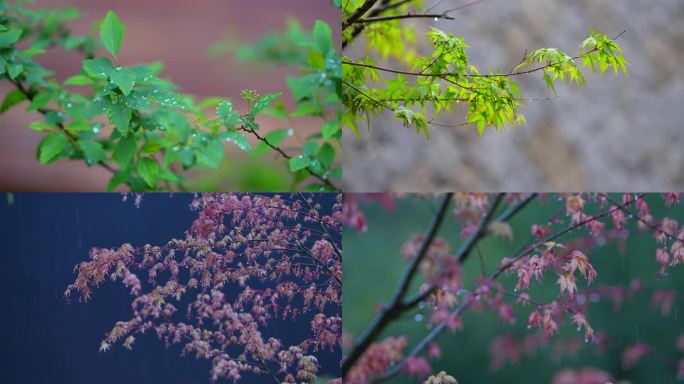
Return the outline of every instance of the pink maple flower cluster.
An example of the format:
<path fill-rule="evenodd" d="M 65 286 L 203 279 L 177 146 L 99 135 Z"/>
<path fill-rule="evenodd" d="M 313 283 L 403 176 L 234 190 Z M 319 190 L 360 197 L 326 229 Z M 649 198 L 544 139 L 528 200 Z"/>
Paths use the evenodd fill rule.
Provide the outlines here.
<path fill-rule="evenodd" d="M 166 244 L 135 247 L 128 243 L 114 249 L 93 248 L 89 260 L 76 265 L 77 279 L 64 291 L 67 300 L 75 290 L 85 302 L 92 298 L 92 290 L 106 280 L 119 280 L 130 289 L 132 316 L 129 320 L 117 322 L 101 343 L 100 351 L 108 351 L 117 341 L 130 350 L 137 336 L 153 330 L 166 346 L 182 344 L 182 354 L 212 361 L 210 377 L 213 382 L 224 378 L 237 383 L 245 374 L 270 376 L 276 383 L 314 383 L 321 368 L 316 351 L 339 351 L 342 331 L 341 306 L 342 262 L 341 234 L 342 224 L 342 195 L 332 195 L 325 207 L 320 205 L 315 194 L 294 194 L 290 196 L 247 194 L 203 194 L 194 196 L 191 207 L 198 215 L 183 239 L 171 239 Z M 294 345 L 285 344 L 280 338 L 264 336 L 272 319 L 309 322 L 311 332 Z M 179 305 L 186 308 L 184 315 L 177 314 Z M 141 277 L 146 275 L 146 284 L 141 283 Z"/>
<path fill-rule="evenodd" d="M 486 310 L 495 312 L 504 324 L 513 325 L 516 321 L 516 306 L 533 306 L 526 315 L 528 328 L 534 332 L 520 342 L 508 334 L 495 338 L 491 346 L 492 368 L 499 369 L 508 361 L 516 363 L 524 354 L 532 356 L 538 348 L 551 345 L 555 356 L 574 356 L 583 344 L 579 337 L 557 338 L 563 323 L 571 323 L 600 354 L 608 346 L 606 330 L 595 330 L 590 321 L 590 306 L 605 297 L 617 311 L 624 301 L 642 292 L 651 292 L 651 305 L 666 315 L 672 310 L 677 292 L 671 289 L 647 289 L 637 278 L 627 286 L 593 285 L 600 275 L 592 263 L 598 252 L 593 249 L 612 240 L 621 248 L 632 227 L 652 233 L 655 239 L 655 261 L 660 267 L 659 275 L 665 278 L 667 269 L 684 262 L 684 228 L 672 217 L 656 217 L 651 214 L 648 199 L 657 199 L 655 194 L 625 194 L 617 198 L 613 195 L 593 193 L 547 195 L 543 194 L 507 194 L 458 193 L 442 195 L 438 207 L 431 205 L 433 219 L 424 233 L 413 235 L 400 248 L 406 266 L 390 303 L 379 305 L 376 317 L 359 337 L 348 345 L 349 351 L 343 360 L 343 376 L 353 384 L 381 382 L 401 374 L 425 379 L 432 374 L 431 360 L 439 359 L 443 354 L 435 339 L 443 330 L 463 330 L 461 316 L 464 311 Z M 531 200 L 537 199 L 544 203 L 556 197 L 562 203 L 562 211 L 543 222 L 532 225 L 529 232 L 533 237 L 518 251 L 502 257 L 496 271 L 485 272 L 478 243 L 483 237 L 494 236 L 509 240 L 515 235 L 508 221 L 526 208 Z M 423 337 L 409 343 L 406 335 L 389 336 L 378 342 L 377 337 L 387 331 L 390 324 L 412 312 L 418 323 L 427 312 L 429 320 Z M 588 368 L 583 370 L 568 370 L 557 375 L 553 383 L 591 383 L 612 380 L 605 372 Z M 439 232 L 446 208 L 450 207 L 460 228 L 461 246 L 455 250 L 449 244 L 459 241 Z M 556 296 L 545 302 L 534 301 L 532 289 L 548 276 L 554 280 L 558 288 Z M 356 228 L 354 217 L 363 217 L 364 234 L 368 225 L 363 210 L 364 198 L 349 198 L 344 224 Z M 481 271 L 472 287 L 465 286 L 461 268 L 472 253 L 480 257 Z M 680 202 L 680 193 L 661 194 L 667 208 Z M 501 278 L 507 275 L 516 276 L 511 292 Z M 418 275 L 421 281 L 417 292 L 410 293 L 411 280 Z M 438 382 L 433 375 L 427 381 Z M 684 371 L 684 362 L 680 362 L 680 370 Z"/>

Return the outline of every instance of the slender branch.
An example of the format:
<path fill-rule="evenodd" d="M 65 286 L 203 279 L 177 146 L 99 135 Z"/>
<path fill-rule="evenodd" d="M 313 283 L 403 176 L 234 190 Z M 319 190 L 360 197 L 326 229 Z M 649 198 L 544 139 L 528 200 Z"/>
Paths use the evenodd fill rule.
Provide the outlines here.
<path fill-rule="evenodd" d="M 345 377 L 350 369 L 388 324 L 402 312 L 403 303 L 402 300 L 421 262 L 425 257 L 445 218 L 449 204 L 453 197 L 453 193 L 448 193 L 442 196 L 438 210 L 434 215 L 431 223 L 427 230 L 418 252 L 415 257 L 409 265 L 404 271 L 390 304 L 373 321 L 356 342 L 354 347 L 347 358 L 342 362 L 342 373 Z"/>
<path fill-rule="evenodd" d="M 249 133 L 255 136 L 258 140 L 262 142 L 272 149 L 279 153 L 283 157 L 288 160 L 293 158 L 285 152 L 279 147 L 270 143 L 266 137 L 259 134 L 257 131 L 246 128 L 243 126 L 238 129 L 240 130 Z M 336 186 L 328 179 L 318 174 L 310 167 L 306 167 L 305 169 L 309 174 L 317 179 L 324 184 L 333 189 L 339 191 L 340 189 Z"/>
<path fill-rule="evenodd" d="M 385 72 L 410 76 L 423 77 L 433 77 L 442 78 L 450 76 L 469 77 L 482 77 L 486 78 L 509 77 L 531 74 L 560 64 L 559 62 L 552 62 L 543 66 L 532 68 L 527 70 L 496 74 L 461 74 L 453 72 L 435 73 L 414 72 L 383 67 L 363 63 L 359 63 L 343 60 L 341 64 L 368 68 Z M 575 60 L 583 57 L 597 51 L 599 47 L 595 47 L 592 49 L 575 56 L 571 57 L 571 60 Z M 626 32 L 624 31 L 615 36 L 612 40 L 616 40 Z"/>
<path fill-rule="evenodd" d="M 489 209 L 489 210 L 481 221 L 475 234 L 471 236 L 462 244 L 455 256 L 461 264 L 467 259 L 476 243 L 487 233 L 488 225 L 492 218 L 494 212 L 503 199 L 503 194 L 499 193 Z"/>
<path fill-rule="evenodd" d="M 378 0 L 365 0 L 363 4 L 342 23 L 342 28 L 343 30 L 347 28 L 358 20 L 372 8 L 376 4 Z"/>
<path fill-rule="evenodd" d="M 360 24 L 366 24 L 376 22 L 382 22 L 387 21 L 404 19 L 421 18 L 426 18 L 441 19 L 454 20 L 455 18 L 444 13 L 438 14 L 410 14 L 396 15 L 390 16 L 370 17 L 358 20 L 353 23 Z"/>

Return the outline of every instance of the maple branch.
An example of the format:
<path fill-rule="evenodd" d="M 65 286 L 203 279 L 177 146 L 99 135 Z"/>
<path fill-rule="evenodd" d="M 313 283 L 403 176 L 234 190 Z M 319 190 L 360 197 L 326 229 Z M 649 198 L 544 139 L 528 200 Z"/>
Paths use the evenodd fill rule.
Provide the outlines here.
<path fill-rule="evenodd" d="M 544 239 L 524 248 L 506 264 L 500 267 L 497 271 L 490 275 L 489 280 L 494 280 L 513 265 L 516 261 L 532 252 L 538 247 L 563 235 L 589 223 L 609 215 L 618 210 L 622 209 L 631 204 L 635 203 L 637 199 L 642 197 L 646 194 L 640 194 L 637 198 L 594 216 L 590 218 L 569 226 L 545 237 Z M 422 352 L 425 348 L 435 337 L 441 333 L 447 324 L 443 321 L 438 324 L 422 339 L 415 346 L 403 359 L 389 369 L 387 373 L 372 381 L 376 383 L 389 379 L 397 375 L 408 359 Z M 451 316 L 458 316 L 472 301 L 475 295 L 467 295 L 458 307 L 451 312 Z"/>
<path fill-rule="evenodd" d="M 391 304 L 385 307 L 379 316 L 375 318 L 362 335 L 358 339 L 349 355 L 342 363 L 342 374 L 344 378 L 351 368 L 388 324 L 403 311 L 403 298 L 421 262 L 425 257 L 445 218 L 449 204 L 453 197 L 453 193 L 448 193 L 442 196 L 438 209 L 435 213 L 426 233 L 419 250 L 409 266 L 405 269 L 398 286 L 393 296 Z"/>
<path fill-rule="evenodd" d="M 664 231 L 657 226 L 649 222 L 644 219 L 639 215 L 624 207 L 621 208 L 621 210 L 627 214 L 632 216 L 640 222 L 652 229 L 656 231 L 664 234 L 671 240 L 684 242 L 684 239 L 672 235 Z M 618 204 L 605 193 L 601 193 L 600 195 L 604 196 L 608 201 L 617 206 Z"/>
<path fill-rule="evenodd" d="M 424 73 L 424 70 L 420 72 L 415 72 L 395 69 L 368 64 L 343 60 L 341 64 L 367 68 L 379 71 L 410 76 L 421 77 L 435 77 L 443 79 L 448 76 L 471 77 L 496 78 L 499 77 L 511 77 L 525 75 L 544 70 L 561 64 L 560 62 L 552 62 L 542 66 L 522 71 L 512 71 L 508 73 L 490 74 L 459 74 L 454 72 L 436 73 Z M 571 57 L 571 60 L 575 60 L 583 57 L 597 51 L 600 48 L 597 46 L 592 49 L 575 56 Z M 616 40 L 626 32 L 623 30 L 611 40 Z"/>
<path fill-rule="evenodd" d="M 347 28 L 356 22 L 378 2 L 378 0 L 365 0 L 363 4 L 353 13 L 345 20 L 343 21 L 342 26 L 343 30 Z"/>
<path fill-rule="evenodd" d="M 381 22 L 395 20 L 403 19 L 420 18 L 432 18 L 436 20 L 441 19 L 454 20 L 455 18 L 444 13 L 438 14 L 416 14 L 408 13 L 410 14 L 396 15 L 390 16 L 370 17 L 358 20 L 353 23 L 360 24 L 366 24 L 376 22 Z"/>

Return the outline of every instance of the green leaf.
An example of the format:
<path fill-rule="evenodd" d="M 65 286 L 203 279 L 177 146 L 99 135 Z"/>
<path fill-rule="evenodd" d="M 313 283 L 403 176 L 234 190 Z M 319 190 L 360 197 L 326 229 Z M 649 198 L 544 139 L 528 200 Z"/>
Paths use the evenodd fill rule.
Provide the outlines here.
<path fill-rule="evenodd" d="M 256 115 L 266 108 L 274 101 L 283 94 L 281 93 L 272 93 L 260 97 L 255 103 L 250 113 L 254 116 Z"/>
<path fill-rule="evenodd" d="M 118 56 L 125 33 L 125 27 L 118 17 L 113 11 L 109 11 L 100 25 L 100 37 L 106 49 L 114 56 Z"/>
<path fill-rule="evenodd" d="M 235 143 L 241 150 L 247 151 L 251 150 L 251 147 L 246 136 L 242 133 L 238 132 L 229 132 L 220 134 L 220 138 L 225 141 L 229 141 Z"/>
<path fill-rule="evenodd" d="M 88 122 L 83 120 L 78 120 L 80 121 L 75 121 L 70 124 L 65 128 L 70 131 L 92 132 L 93 132 L 92 126 Z"/>
<path fill-rule="evenodd" d="M 87 139 L 81 139 L 78 141 L 78 145 L 83 152 L 87 162 L 89 165 L 96 164 L 105 159 L 105 153 L 102 144 L 96 141 Z"/>
<path fill-rule="evenodd" d="M 339 130 L 340 129 L 339 122 L 335 120 L 329 120 L 331 121 L 327 121 L 322 125 L 321 130 L 322 135 L 325 140 L 326 140 L 334 136 Z"/>
<path fill-rule="evenodd" d="M 228 101 L 220 102 L 216 108 L 217 115 L 219 116 L 225 125 L 228 129 L 232 129 L 239 120 L 240 118 L 240 114 L 232 110 L 232 103 Z"/>
<path fill-rule="evenodd" d="M 108 58 L 104 57 L 100 57 L 92 60 L 84 60 L 82 63 L 84 71 L 89 75 L 94 78 L 107 79 L 112 71 L 115 69 L 114 65 Z"/>
<path fill-rule="evenodd" d="M 70 77 L 64 81 L 64 85 L 79 86 L 85 86 L 94 84 L 93 80 L 83 75 L 76 75 Z"/>
<path fill-rule="evenodd" d="M 133 88 L 135 84 L 135 72 L 128 68 L 122 67 L 118 67 L 110 73 L 110 77 L 112 82 L 120 88 L 124 95 L 129 95 Z"/>
<path fill-rule="evenodd" d="M 306 98 L 311 98 L 319 87 L 321 76 L 317 74 L 312 74 L 306 76 L 297 78 L 293 77 L 288 77 L 286 81 L 296 101 L 299 101 Z"/>
<path fill-rule="evenodd" d="M 122 103 L 114 103 L 108 108 L 107 113 L 110 123 L 114 125 L 115 127 L 120 133 L 123 136 L 127 135 L 129 128 L 129 124 L 132 116 L 132 112 L 130 108 Z"/>
<path fill-rule="evenodd" d="M 38 121 L 34 121 L 30 123 L 29 122 L 28 128 L 33 130 L 36 131 L 42 132 L 43 131 L 48 131 L 53 130 L 54 126 L 44 121 L 40 120 Z"/>
<path fill-rule="evenodd" d="M 311 164 L 311 160 L 306 156 L 300 155 L 290 158 L 289 161 L 289 167 L 291 172 L 295 172 L 304 169 L 310 165 Z"/>
<path fill-rule="evenodd" d="M 114 151 L 112 157 L 120 166 L 123 169 L 127 168 L 133 157 L 136 151 L 136 143 L 134 138 L 129 136 L 121 139 L 119 141 L 114 148 Z"/>
<path fill-rule="evenodd" d="M 57 157 L 67 145 L 67 140 L 63 133 L 57 132 L 45 136 L 39 145 L 38 150 L 38 159 L 41 164 L 46 164 L 51 162 L 57 158 Z"/>
<path fill-rule="evenodd" d="M 149 187 L 154 188 L 156 184 L 157 177 L 159 173 L 159 166 L 155 160 L 151 158 L 147 157 L 143 157 L 138 163 L 136 169 L 138 174 L 145 182 Z"/>
<path fill-rule="evenodd" d="M 158 152 L 161 148 L 162 150 L 163 147 L 162 143 L 157 140 L 148 140 L 143 146 L 140 151 L 146 154 L 152 154 Z"/>
<path fill-rule="evenodd" d="M 333 48 L 332 32 L 330 26 L 326 23 L 320 20 L 316 20 L 314 28 L 313 33 L 315 41 L 315 48 L 324 55 L 327 55 Z"/>
<path fill-rule="evenodd" d="M 24 100 L 26 100 L 25 94 L 18 89 L 14 89 L 8 93 L 4 99 L 2 104 L 0 107 L 0 113 L 3 113 L 12 107 L 20 103 Z"/>
<path fill-rule="evenodd" d="M 318 149 L 318 143 L 314 141 L 307 141 L 302 147 L 302 153 L 307 156 L 312 157 L 317 153 Z"/>
<path fill-rule="evenodd" d="M 115 189 L 118 185 L 125 183 L 127 183 L 130 177 L 129 171 L 119 171 L 111 178 L 105 190 L 105 192 L 110 192 Z"/>
<path fill-rule="evenodd" d="M 4 32 L 0 32 L 0 48 L 4 48 L 10 46 L 18 41 L 22 34 L 22 30 L 18 29 L 14 29 Z"/>
<path fill-rule="evenodd" d="M 34 96 L 27 110 L 28 111 L 36 111 L 46 106 L 55 95 L 51 92 L 43 92 Z"/>
<path fill-rule="evenodd" d="M 24 67 L 21 63 L 11 62 L 7 64 L 7 71 L 11 79 L 15 79 L 24 71 Z"/>
<path fill-rule="evenodd" d="M 90 118 L 107 113 L 110 108 L 111 104 L 109 97 L 97 97 L 91 101 L 88 106 L 87 111 L 87 117 Z"/>
<path fill-rule="evenodd" d="M 275 130 L 268 133 L 265 137 L 268 142 L 272 145 L 275 146 L 279 146 L 287 137 L 291 136 L 290 130 L 288 129 L 284 129 L 280 130 Z"/>
<path fill-rule="evenodd" d="M 324 143 L 318 153 L 318 160 L 323 164 L 326 169 L 330 168 L 335 158 L 336 152 L 333 146 L 328 143 Z"/>
<path fill-rule="evenodd" d="M 34 47 L 30 48 L 20 53 L 23 58 L 27 58 L 46 53 L 45 49 Z"/>
<path fill-rule="evenodd" d="M 205 149 L 197 152 L 197 159 L 199 163 L 205 166 L 212 168 L 217 168 L 222 160 L 224 153 L 224 147 L 222 143 L 218 140 L 211 140 Z"/>

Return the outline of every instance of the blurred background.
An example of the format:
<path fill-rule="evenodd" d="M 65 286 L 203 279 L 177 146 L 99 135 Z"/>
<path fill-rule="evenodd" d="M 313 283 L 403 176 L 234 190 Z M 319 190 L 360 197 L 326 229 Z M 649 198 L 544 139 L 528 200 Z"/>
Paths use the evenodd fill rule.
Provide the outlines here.
<path fill-rule="evenodd" d="M 286 2 L 275 0 L 156 0 L 138 1 L 38 0 L 34 7 L 44 9 L 75 7 L 82 11 L 81 19 L 68 23 L 75 35 L 98 34 L 90 29 L 93 23 L 103 18 L 108 10 L 115 10 L 127 29 L 119 60 L 124 65 L 161 61 L 166 65 L 160 77 L 172 79 L 178 86 L 181 93 L 195 94 L 198 98 L 216 96 L 229 97 L 241 111 L 246 107 L 238 95 L 242 89 L 254 89 L 261 94 L 284 91 L 286 106 L 294 107 L 285 82 L 286 76 L 297 76 L 297 68 L 247 62 L 236 60 L 230 55 L 212 56 L 209 49 L 215 44 L 228 39 L 245 43 L 252 42 L 268 33 L 277 33 L 286 30 L 287 20 L 291 18 L 299 21 L 305 29 L 311 29 L 316 19 L 324 20 L 333 27 L 333 36 L 339 36 L 339 10 L 329 1 L 291 0 Z M 27 113 L 23 104 L 0 116 L 0 190 L 103 191 L 111 175 L 99 167 L 89 168 L 79 161 L 60 161 L 42 167 L 35 158 L 35 153 L 42 134 L 26 129 L 27 123 L 40 118 L 39 113 Z M 199 175 L 193 189 L 284 190 L 289 189 L 290 179 L 283 158 L 268 154 L 255 161 L 233 146 L 228 146 L 227 160 L 219 171 Z M 82 58 L 76 53 L 50 52 L 35 59 L 43 65 L 56 72 L 57 79 L 61 81 L 79 72 Z M 265 130 L 293 128 L 296 135 L 282 145 L 304 144 L 306 135 L 319 128 L 319 122 L 302 119 L 286 122 L 265 117 L 260 121 Z M 0 81 L 0 98 L 12 89 L 10 84 Z"/>
<path fill-rule="evenodd" d="M 454 128 L 431 127 L 431 140 L 416 134 L 415 129 L 403 127 L 388 114 L 373 118 L 361 141 L 345 129 L 345 183 L 348 191 L 516 190 L 521 191 L 611 190 L 663 190 L 684 188 L 684 135 L 682 129 L 684 94 L 684 71 L 680 68 L 684 55 L 684 2 L 676 0 L 646 1 L 582 0 L 572 1 L 522 0 L 518 1 L 484 0 L 453 13 L 457 20 L 415 22 L 419 43 L 423 43 L 423 33 L 433 26 L 464 37 L 470 47 L 471 62 L 483 68 L 509 70 L 520 61 L 526 50 L 554 46 L 572 54 L 591 29 L 614 36 L 626 29 L 618 41 L 631 65 L 629 78 L 608 75 L 603 78 L 587 73 L 587 87 L 578 92 L 574 86 L 558 87 L 558 99 L 531 102 L 522 110 L 529 125 L 501 133 L 489 128 L 482 137 L 478 137 L 474 126 Z M 521 89 L 526 97 L 550 97 L 540 77 L 530 76 L 522 79 Z M 445 0 L 433 12 L 438 13 L 469 2 L 465 0 Z M 461 123 L 464 115 L 457 113 L 440 119 L 448 123 Z M 352 57 L 358 53 L 353 45 L 343 53 Z M 437 1 L 431 0 L 422 2 L 428 5 Z"/>
<path fill-rule="evenodd" d="M 585 251 L 599 275 L 590 287 L 621 285 L 627 288 L 635 278 L 646 288 L 625 301 L 621 309 L 616 312 L 608 295 L 599 295 L 588 307 L 587 318 L 599 338 L 605 337 L 605 342 L 594 344 L 584 342 L 584 332 L 578 332 L 567 318 L 559 324 L 560 332 L 534 353 L 525 352 L 525 338 L 537 332 L 527 329 L 528 317 L 534 306 L 512 305 L 517 320 L 514 325 L 504 324 L 493 310 L 476 311 L 467 309 L 462 316 L 463 330 L 452 333 L 447 330 L 435 339 L 442 350 L 441 358 L 429 360 L 435 373 L 444 369 L 462 384 L 484 383 L 604 384 L 608 381 L 552 380 L 561 370 L 594 367 L 613 375 L 613 383 L 677 383 L 677 363 L 684 355 L 684 346 L 677 347 L 677 339 L 684 331 L 684 326 L 677 316 L 684 301 L 681 295 L 677 296 L 669 313 L 665 316 L 659 307 L 651 307 L 651 292 L 655 289 L 684 289 L 684 266 L 680 265 L 670 268 L 668 278 L 657 278 L 659 266 L 655 259 L 655 241 L 652 231 L 639 232 L 633 222 L 628 226 L 629 236 L 626 240 L 601 242 Z M 345 252 L 344 266 L 343 307 L 346 344 L 359 335 L 376 315 L 379 304 L 389 302 L 406 265 L 399 248 L 414 234 L 423 234 L 438 206 L 438 198 L 406 196 L 397 199 L 395 207 L 389 209 L 377 202 L 361 205 L 368 221 L 367 233 L 361 233 L 349 228 L 343 233 Z M 535 199 L 510 221 L 514 240 L 489 236 L 478 243 L 486 272 L 492 273 L 504 257 L 509 257 L 531 239 L 530 228 L 532 224 L 546 225 L 548 220 L 555 218 L 565 223 L 550 228 L 552 232 L 568 225 L 564 203 L 551 194 L 545 202 Z M 429 331 L 429 312 L 417 309 L 404 315 L 384 332 L 380 338 L 403 335 L 408 337 L 407 352 Z M 532 283 L 529 290 L 531 299 L 540 302 L 550 302 L 559 292 L 554 277 L 547 273 L 542 283 Z M 684 222 L 684 206 L 665 209 L 661 195 L 648 195 L 647 201 L 655 218 L 669 217 Z M 453 253 L 461 245 L 460 224 L 450 213 L 438 235 L 447 240 Z M 471 290 L 481 272 L 476 252 L 463 265 L 464 288 Z M 641 343 L 650 349 L 633 367 L 624 366 L 623 354 L 627 348 Z M 516 350 L 520 353 L 518 361 L 504 360 L 498 368 L 493 356 Z M 512 293 L 517 279 L 516 275 L 505 275 L 498 279 L 508 293 Z M 586 229 L 571 233 L 557 240 L 564 244 L 586 234 Z M 385 383 L 423 383 L 403 374 Z M 594 203 L 586 203 L 585 212 L 601 212 Z M 423 282 L 420 274 L 409 292 L 416 292 Z M 578 287 L 585 290 L 586 284 L 583 279 L 578 279 Z M 505 297 L 506 302 L 513 303 L 516 298 Z M 499 345 L 491 346 L 498 337 Z M 607 231 L 613 227 L 606 224 Z"/>
<path fill-rule="evenodd" d="M 175 344 L 167 349 L 154 332 L 136 336 L 132 351 L 127 350 L 118 342 L 107 353 L 97 353 L 100 343 L 116 322 L 130 319 L 132 296 L 120 281 L 114 283 L 107 281 L 93 291 L 92 301 L 80 303 L 74 291 L 71 303 L 64 302 L 63 291 L 75 280 L 74 265 L 87 260 L 91 247 L 116 248 L 127 242 L 138 248 L 146 244 L 162 245 L 174 238 L 182 240 L 198 214 L 189 208 L 193 194 L 147 193 L 138 208 L 131 194 L 125 202 L 119 193 L 71 194 L 16 193 L 11 195 L 0 194 L 0 230 L 5 236 L 3 248 L 4 259 L 0 266 L 0 289 L 3 293 L 3 311 L 0 320 L 0 383 L 70 383 L 75 384 L 98 383 L 139 383 L 196 384 L 209 382 L 211 362 L 194 356 L 179 357 L 183 346 Z M 261 329 L 265 337 L 277 337 L 287 344 L 298 343 L 310 333 L 310 319 L 303 315 L 294 320 L 274 319 Z M 321 365 L 320 376 L 339 376 L 340 349 L 331 352 L 326 349 L 315 352 Z M 240 383 L 273 383 L 272 377 L 246 373 Z M 335 194 L 319 194 L 316 199 L 323 205 L 322 212 L 328 213 L 335 199 Z M 194 294 L 188 293 L 178 305 L 179 312 L 174 321 L 184 321 L 188 301 Z M 228 285 L 224 291 L 228 297 L 242 291 L 239 287 Z M 145 291 L 151 289 L 145 278 L 140 277 Z"/>

